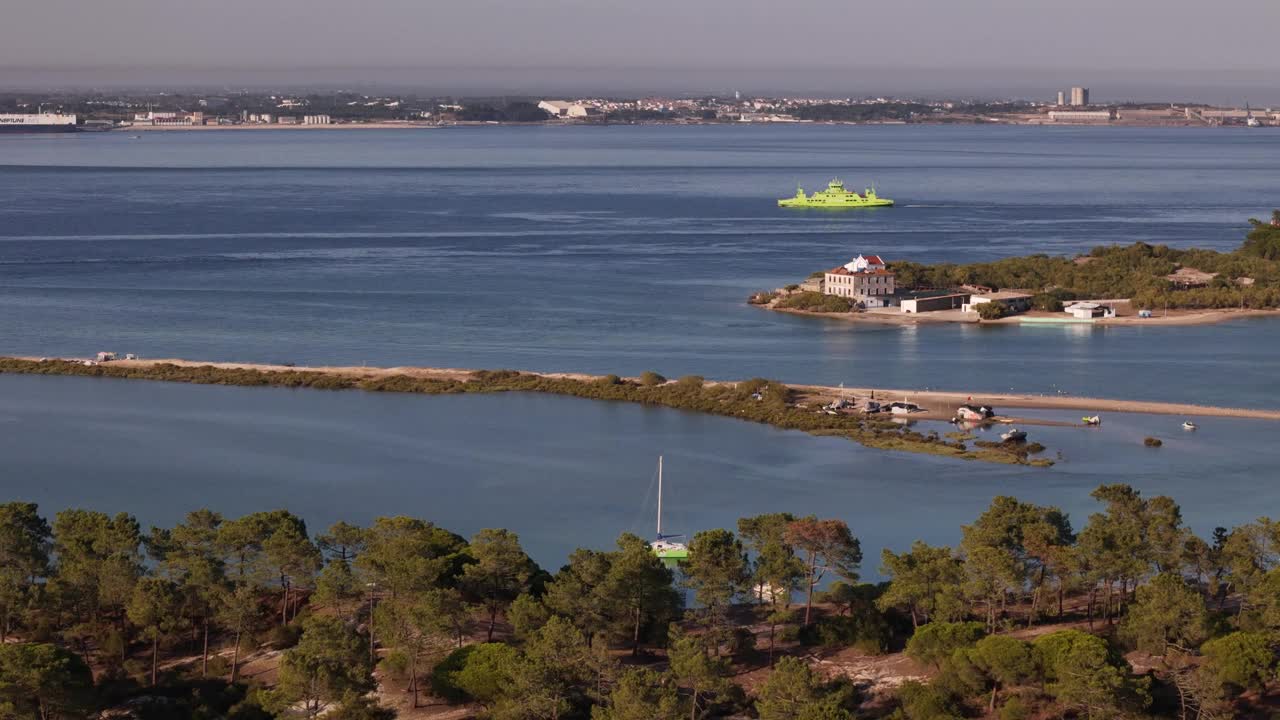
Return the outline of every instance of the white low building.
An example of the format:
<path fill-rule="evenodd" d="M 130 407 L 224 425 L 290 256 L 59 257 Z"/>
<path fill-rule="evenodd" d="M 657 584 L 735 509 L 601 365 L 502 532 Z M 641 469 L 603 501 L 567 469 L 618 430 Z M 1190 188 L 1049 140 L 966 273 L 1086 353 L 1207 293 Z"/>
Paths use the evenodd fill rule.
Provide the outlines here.
<path fill-rule="evenodd" d="M 1116 315 L 1114 307 L 1094 302 L 1078 302 L 1065 307 L 1063 310 L 1077 319 L 1110 318 Z"/>
<path fill-rule="evenodd" d="M 971 296 L 968 302 L 961 307 L 964 312 L 976 312 L 979 305 L 987 303 L 998 303 L 1005 306 L 1006 310 L 1013 313 L 1022 312 L 1030 309 L 1032 295 L 1022 293 L 1003 291 L 984 294 L 976 294 Z"/>

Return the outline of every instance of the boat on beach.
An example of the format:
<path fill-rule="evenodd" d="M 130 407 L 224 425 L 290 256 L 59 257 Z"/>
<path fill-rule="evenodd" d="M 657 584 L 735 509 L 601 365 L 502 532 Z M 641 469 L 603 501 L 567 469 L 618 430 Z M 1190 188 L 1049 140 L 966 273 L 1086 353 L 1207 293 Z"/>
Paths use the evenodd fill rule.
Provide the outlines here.
<path fill-rule="evenodd" d="M 1082 418 L 1082 420 L 1085 425 L 1096 426 L 1100 425 L 1101 421 L 1100 416 L 1095 415 L 1093 416 L 1087 416 Z"/>
<path fill-rule="evenodd" d="M 1013 428 L 1000 435 L 1002 441 L 1009 442 L 1020 442 L 1025 441 L 1027 437 L 1027 433 L 1025 431 Z"/>
<path fill-rule="evenodd" d="M 878 197 L 875 187 L 869 187 L 861 194 L 846 189 L 840 179 L 832 179 L 827 188 L 807 196 L 803 188 L 798 188 L 794 197 L 779 199 L 777 202 L 779 207 L 794 208 L 798 207 L 811 208 L 844 209 L 849 208 L 886 207 L 895 204 L 892 199 Z"/>

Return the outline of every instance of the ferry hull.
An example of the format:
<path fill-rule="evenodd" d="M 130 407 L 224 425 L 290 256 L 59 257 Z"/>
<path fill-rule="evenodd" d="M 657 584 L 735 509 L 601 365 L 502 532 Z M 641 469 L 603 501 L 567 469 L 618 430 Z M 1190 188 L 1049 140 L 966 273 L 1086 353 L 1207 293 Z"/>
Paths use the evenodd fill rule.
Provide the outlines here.
<path fill-rule="evenodd" d="M 885 207 L 894 206 L 894 200 L 880 198 L 873 200 L 851 201 L 835 201 L 829 202 L 812 198 L 800 199 L 796 198 L 778 199 L 778 207 L 796 208 L 848 209 L 853 208 Z"/>

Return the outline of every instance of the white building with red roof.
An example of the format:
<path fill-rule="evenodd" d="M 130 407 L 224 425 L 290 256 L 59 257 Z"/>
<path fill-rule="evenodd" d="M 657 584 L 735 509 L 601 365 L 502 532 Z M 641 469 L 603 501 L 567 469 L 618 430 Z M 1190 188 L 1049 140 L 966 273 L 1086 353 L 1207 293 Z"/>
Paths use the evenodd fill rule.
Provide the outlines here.
<path fill-rule="evenodd" d="M 823 293 L 847 298 L 866 307 L 885 307 L 891 305 L 891 298 L 895 290 L 895 274 L 887 270 L 884 261 L 877 255 L 864 256 L 860 254 L 850 262 L 827 271 L 824 276 Z"/>

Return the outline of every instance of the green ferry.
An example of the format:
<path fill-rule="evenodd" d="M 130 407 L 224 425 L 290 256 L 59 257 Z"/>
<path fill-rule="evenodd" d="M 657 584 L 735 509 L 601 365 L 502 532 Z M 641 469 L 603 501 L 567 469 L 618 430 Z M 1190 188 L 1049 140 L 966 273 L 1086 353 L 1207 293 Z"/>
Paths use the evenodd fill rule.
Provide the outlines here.
<path fill-rule="evenodd" d="M 841 179 L 833 179 L 825 190 L 815 192 L 808 196 L 802 188 L 798 188 L 795 197 L 778 199 L 778 207 L 832 208 L 834 209 L 893 206 L 894 200 L 878 197 L 875 188 L 867 188 L 863 194 L 845 189 Z"/>

